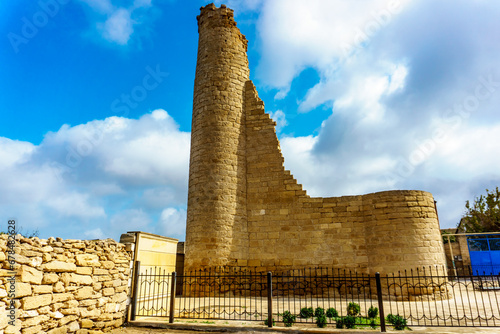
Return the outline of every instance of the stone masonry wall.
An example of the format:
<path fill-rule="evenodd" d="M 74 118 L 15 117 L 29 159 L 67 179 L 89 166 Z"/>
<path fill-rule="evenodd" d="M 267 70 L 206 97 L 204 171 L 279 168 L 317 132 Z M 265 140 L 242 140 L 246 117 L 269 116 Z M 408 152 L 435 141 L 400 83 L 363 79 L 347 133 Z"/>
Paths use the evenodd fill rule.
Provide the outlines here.
<path fill-rule="evenodd" d="M 389 191 L 365 195 L 327 198 L 310 198 L 289 172 L 284 169 L 284 162 L 275 131 L 275 123 L 265 111 L 263 102 L 259 98 L 254 86 L 249 80 L 245 89 L 247 120 L 247 199 L 249 242 L 249 257 L 245 259 L 235 259 L 238 265 L 257 267 L 261 270 L 276 270 L 312 266 L 339 267 L 368 273 L 381 272 L 385 273 L 429 265 L 444 264 L 442 244 L 433 198 L 430 193 L 421 191 Z"/>
<path fill-rule="evenodd" d="M 390 273 L 422 266 L 445 265 L 445 259 L 433 196 L 429 192 L 412 190 L 388 191 L 364 195 L 327 198 L 311 198 L 292 175 L 284 169 L 284 160 L 276 134 L 275 123 L 265 111 L 264 105 L 249 77 L 246 53 L 247 41 L 237 28 L 231 11 L 223 6 L 216 8 L 213 4 L 202 8 L 198 20 L 200 37 L 194 96 L 187 226 L 186 239 L 186 270 L 215 266 L 250 266 L 262 271 L 322 266 L 351 269 L 367 273 Z"/>
<path fill-rule="evenodd" d="M 17 235 L 17 241 L 14 246 L 15 260 L 14 270 L 12 271 L 8 261 L 7 235 L 0 235 L 0 259 L 4 267 L 0 271 L 0 332 L 7 334 L 21 333 L 26 334 L 45 333 L 52 334 L 61 334 L 70 333 L 83 334 L 105 332 L 120 326 L 124 322 L 129 289 L 130 265 L 132 254 L 125 249 L 125 245 L 117 243 L 112 239 L 91 241 L 53 239 L 43 240 L 36 238 L 27 238 Z M 8 280 L 11 276 L 15 272 L 15 297 L 16 321 L 14 326 L 8 324 L 11 286 Z"/>

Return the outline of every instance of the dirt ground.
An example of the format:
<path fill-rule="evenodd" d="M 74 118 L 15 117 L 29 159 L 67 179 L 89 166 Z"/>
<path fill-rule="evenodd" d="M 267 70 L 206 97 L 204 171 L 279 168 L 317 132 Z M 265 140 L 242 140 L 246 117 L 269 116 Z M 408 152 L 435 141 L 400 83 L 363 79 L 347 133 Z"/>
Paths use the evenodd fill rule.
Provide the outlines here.
<path fill-rule="evenodd" d="M 328 328 L 322 329 L 297 325 L 291 328 L 277 327 L 270 329 L 264 327 L 260 328 L 254 325 L 241 324 L 235 323 L 223 326 L 205 325 L 195 325 L 187 323 L 178 323 L 170 325 L 164 323 L 154 324 L 152 326 L 161 326 L 166 328 L 141 327 L 147 325 L 143 323 L 138 323 L 139 326 L 131 325 L 113 330 L 111 334 L 162 334 L 166 333 L 189 334 L 211 333 L 213 334 L 226 333 L 257 334 L 282 333 L 286 334 L 339 333 L 371 334 L 380 333 L 380 330 L 362 330 L 352 329 L 348 330 L 342 329 Z M 387 333 L 392 333 L 421 334 L 425 333 L 438 334 L 469 334 L 467 333 L 487 334 L 500 333 L 500 328 L 468 327 L 412 327 L 411 330 L 400 331 L 396 331 L 388 329 Z"/>

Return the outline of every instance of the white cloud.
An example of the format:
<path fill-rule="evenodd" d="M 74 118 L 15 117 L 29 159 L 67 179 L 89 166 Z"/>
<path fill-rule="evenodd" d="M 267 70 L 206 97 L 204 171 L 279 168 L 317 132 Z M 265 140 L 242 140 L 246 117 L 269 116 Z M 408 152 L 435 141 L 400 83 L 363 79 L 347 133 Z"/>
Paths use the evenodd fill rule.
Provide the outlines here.
<path fill-rule="evenodd" d="M 102 230 L 99 228 L 98 228 L 84 232 L 85 238 L 88 239 L 105 239 L 106 237 Z"/>
<path fill-rule="evenodd" d="M 391 1 L 354 2 L 334 1 L 267 1 L 263 4 L 256 30 L 261 41 L 257 46 L 262 49 L 258 72 L 262 85 L 279 91 L 275 98 L 285 98 L 293 81 L 305 68 L 314 68 L 321 78 L 308 89 L 305 98 L 297 103 L 299 111 L 306 112 L 322 105 L 333 105 L 332 114 L 323 122 L 318 135 L 294 138 L 282 137 L 281 144 L 287 166 L 312 196 L 336 196 L 360 194 L 391 189 L 420 189 L 432 192 L 437 200 L 442 225 L 449 228 L 458 222 L 465 201 L 500 183 L 498 144 L 500 140 L 500 121 L 497 107 L 500 103 L 500 60 L 493 55 L 500 50 L 494 31 L 500 29 L 498 4 L 466 1 L 433 3 L 429 2 L 401 1 L 399 9 L 385 19 L 380 14 L 389 9 Z M 488 96 L 477 99 L 477 89 Z M 291 119 L 288 128 L 299 127 Z"/>
<path fill-rule="evenodd" d="M 55 210 L 64 217 L 96 218 L 105 218 L 106 215 L 103 207 L 90 204 L 90 194 L 85 194 L 69 191 L 60 196 L 53 194 L 53 196 L 44 200 L 47 206 Z"/>
<path fill-rule="evenodd" d="M 162 211 L 158 224 L 156 228 L 156 233 L 160 235 L 177 238 L 183 238 L 185 232 L 186 226 L 186 210 L 180 210 L 173 208 L 167 208 Z"/>
<path fill-rule="evenodd" d="M 388 25 L 392 21 L 394 16 L 407 6 L 407 1 L 396 1 L 399 5 L 396 9 L 390 5 L 391 1 L 381 0 L 359 1 L 351 2 L 339 0 L 330 1 L 314 0 L 305 2 L 298 0 L 279 0 L 275 1 L 265 1 L 263 5 L 257 28 L 262 44 L 262 56 L 257 70 L 257 74 L 264 84 L 274 87 L 286 92 L 294 78 L 307 67 L 315 67 L 323 76 L 335 69 L 347 54 L 346 49 L 354 49 L 366 40 Z"/>
<path fill-rule="evenodd" d="M 270 116 L 276 123 L 276 131 L 277 133 L 281 132 L 282 129 L 288 125 L 285 113 L 281 110 L 277 110 L 274 112 L 270 112 Z"/>
<path fill-rule="evenodd" d="M 135 0 L 131 6 L 127 7 L 116 5 L 110 0 L 80 0 L 84 3 L 93 11 L 88 14 L 90 20 L 94 22 L 102 38 L 110 42 L 120 45 L 127 45 L 136 30 L 136 28 L 145 24 L 149 24 L 154 20 L 149 11 L 152 6 L 152 0 Z"/>
<path fill-rule="evenodd" d="M 141 209 L 127 209 L 120 212 L 111 217 L 110 222 L 110 226 L 116 230 L 120 230 L 124 233 L 128 231 L 143 231 L 149 227 L 147 226 L 151 223 L 151 219 L 148 213 L 145 212 Z"/>
<path fill-rule="evenodd" d="M 117 238 L 128 229 L 155 231 L 157 218 L 165 207 L 186 205 L 190 134 L 180 131 L 174 120 L 163 110 L 156 110 L 136 120 L 118 117 L 97 120 L 71 127 L 67 125 L 63 126 L 56 132 L 48 133 L 39 145 L 0 138 L 0 156 L 5 157 L 1 161 L 0 183 L 3 190 L 0 194 L 0 215 L 15 216 L 26 230 L 40 229 L 42 237 L 48 237 L 57 230 L 57 236 L 75 238 L 82 234 L 91 237 L 103 236 Z"/>
<path fill-rule="evenodd" d="M 128 42 L 133 32 L 133 25 L 134 23 L 131 18 L 131 12 L 126 9 L 122 8 L 113 12 L 104 23 L 100 25 L 100 29 L 102 30 L 104 38 L 108 40 L 116 43 L 122 45 L 126 45 Z"/>
<path fill-rule="evenodd" d="M 22 163 L 32 152 L 34 148 L 34 145 L 30 143 L 13 140 L 4 137 L 0 137 L 0 170 L 10 167 L 17 163 Z"/>

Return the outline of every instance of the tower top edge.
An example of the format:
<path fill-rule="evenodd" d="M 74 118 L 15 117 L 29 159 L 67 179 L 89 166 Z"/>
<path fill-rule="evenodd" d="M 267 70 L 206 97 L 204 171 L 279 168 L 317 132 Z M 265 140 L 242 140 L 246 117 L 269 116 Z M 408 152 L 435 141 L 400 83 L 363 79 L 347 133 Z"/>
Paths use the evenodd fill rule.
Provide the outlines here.
<path fill-rule="evenodd" d="M 223 4 L 218 8 L 213 2 L 207 5 L 200 8 L 200 15 L 197 16 L 198 26 L 200 28 L 207 24 L 210 26 L 223 26 L 236 27 L 236 22 L 234 19 L 234 11 Z"/>

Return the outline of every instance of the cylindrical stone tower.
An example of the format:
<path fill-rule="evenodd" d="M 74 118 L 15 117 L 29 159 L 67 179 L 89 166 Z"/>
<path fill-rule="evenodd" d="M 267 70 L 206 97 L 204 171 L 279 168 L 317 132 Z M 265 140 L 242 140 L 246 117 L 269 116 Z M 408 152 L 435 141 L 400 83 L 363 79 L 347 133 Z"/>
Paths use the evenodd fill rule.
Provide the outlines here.
<path fill-rule="evenodd" d="M 186 269 L 190 270 L 208 266 L 223 266 L 235 261 L 246 249 L 238 235 L 238 244 L 233 243 L 234 234 L 243 234 L 246 224 L 246 176 L 245 141 L 244 86 L 249 77 L 247 50 L 247 41 L 236 26 L 233 16 L 233 11 L 222 5 L 220 9 L 211 4 L 201 8 L 201 13 L 198 17 L 199 43 L 194 92 L 187 219 L 186 246 Z"/>
<path fill-rule="evenodd" d="M 443 269 L 446 265 L 444 254 L 443 243 L 436 211 L 432 194 L 424 191 L 410 190 L 401 190 L 397 191 L 388 191 L 365 195 L 362 200 L 365 209 L 366 239 L 366 245 L 368 252 L 369 273 L 374 274 L 378 272 L 389 274 L 419 268 L 428 267 Z"/>

